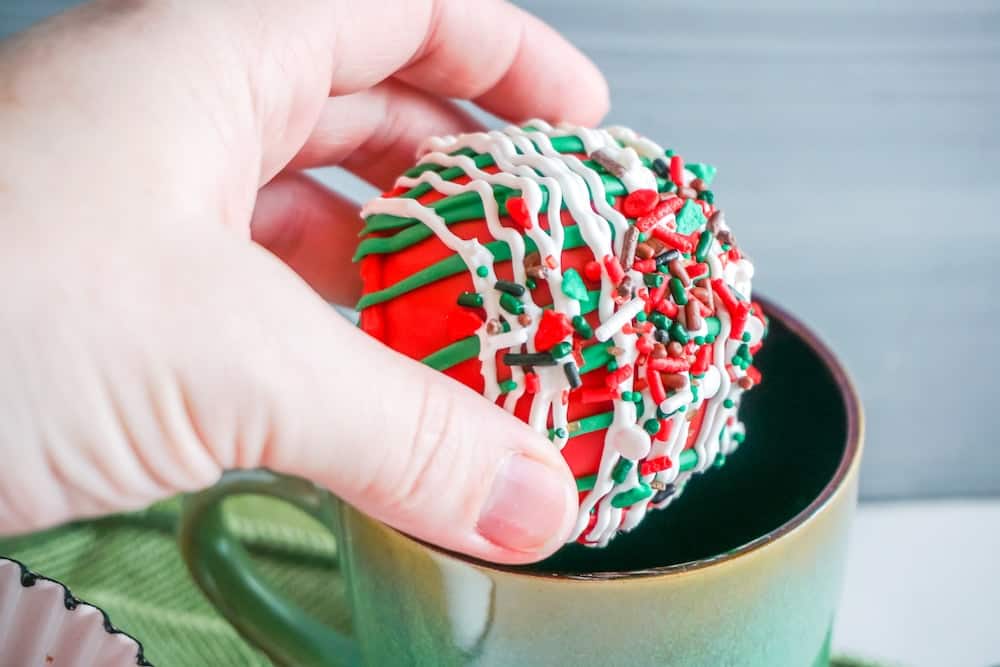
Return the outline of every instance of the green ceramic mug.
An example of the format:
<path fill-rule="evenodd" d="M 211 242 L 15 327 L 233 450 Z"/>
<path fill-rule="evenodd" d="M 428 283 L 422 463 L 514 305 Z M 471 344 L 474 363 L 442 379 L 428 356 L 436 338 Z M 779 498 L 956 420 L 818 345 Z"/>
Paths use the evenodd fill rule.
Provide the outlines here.
<path fill-rule="evenodd" d="M 631 665 L 815 667 L 829 665 L 830 635 L 838 600 L 850 521 L 855 507 L 862 436 L 861 411 L 857 395 L 833 355 L 806 328 L 776 306 L 764 302 L 771 319 L 769 342 L 758 358 L 766 381 L 744 399 L 748 441 L 723 467 L 695 479 L 668 510 L 651 514 L 638 531 L 618 537 L 604 551 L 570 545 L 539 565 L 513 567 L 480 562 L 424 544 L 371 519 L 308 482 L 261 470 L 227 473 L 217 486 L 188 498 L 180 530 L 181 551 L 196 581 L 240 633 L 281 665 Z M 255 571 L 246 553 L 225 526 L 220 503 L 225 497 L 249 493 L 280 497 L 319 519 L 336 537 L 350 601 L 353 632 L 346 636 L 310 617 Z"/>

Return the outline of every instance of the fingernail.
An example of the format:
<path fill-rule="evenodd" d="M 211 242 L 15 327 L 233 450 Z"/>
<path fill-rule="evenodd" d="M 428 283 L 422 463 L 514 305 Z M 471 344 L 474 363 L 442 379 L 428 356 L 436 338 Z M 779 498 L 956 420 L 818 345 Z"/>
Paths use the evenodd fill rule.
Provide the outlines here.
<path fill-rule="evenodd" d="M 558 473 L 538 461 L 519 455 L 513 455 L 506 460 L 498 472 L 477 523 L 477 531 L 485 538 L 497 545 L 519 551 L 535 551 L 550 543 L 562 526 L 567 508 L 567 494 L 563 480 Z"/>

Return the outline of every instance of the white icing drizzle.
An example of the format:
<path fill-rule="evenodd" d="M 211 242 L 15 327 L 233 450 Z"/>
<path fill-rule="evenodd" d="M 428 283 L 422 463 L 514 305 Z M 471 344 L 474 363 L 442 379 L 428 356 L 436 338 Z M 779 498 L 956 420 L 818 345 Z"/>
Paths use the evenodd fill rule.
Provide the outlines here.
<path fill-rule="evenodd" d="M 525 233 L 547 265 L 546 281 L 556 310 L 571 318 L 581 313 L 580 303 L 564 294 L 561 262 L 565 236 L 560 214 L 563 205 L 574 221 L 595 262 L 620 254 L 630 221 L 609 202 L 602 177 L 575 155 L 559 153 L 551 141 L 558 137 L 577 137 L 588 155 L 600 150 L 623 167 L 619 179 L 628 192 L 657 188 L 656 176 L 641 160 L 665 159 L 664 148 L 627 128 L 590 129 L 532 119 L 524 129 L 513 126 L 497 131 L 428 138 L 418 150 L 419 163 L 460 168 L 471 180 L 466 184 L 449 183 L 433 170 L 397 179 L 396 186 L 410 188 L 424 184 L 447 197 L 472 191 L 480 196 L 489 233 L 510 247 L 514 281 L 526 283 L 525 242 L 520 231 L 503 225 L 494 194 L 494 185 L 520 191 L 531 223 Z M 703 471 L 736 448 L 744 428 L 735 417 L 742 391 L 728 369 L 739 379 L 745 372 L 727 362 L 736 354 L 742 341 L 729 340 L 731 320 L 724 306 L 715 308 L 721 329 L 712 345 L 711 365 L 703 376 L 672 392 L 657 406 L 648 387 L 639 392 L 645 420 L 659 411 L 671 429 L 665 439 L 652 438 L 640 424 L 636 401 L 615 399 L 593 488 L 582 499 L 571 541 L 583 536 L 587 544 L 605 546 L 618 530 L 629 530 L 638 525 L 650 507 L 663 508 L 675 499 L 692 473 Z M 497 377 L 496 357 L 499 352 L 535 352 L 534 339 L 543 310 L 527 290 L 521 300 L 530 322 L 524 325 L 503 310 L 490 251 L 476 240 L 457 237 L 434 210 L 412 199 L 387 197 L 373 200 L 362 211 L 363 217 L 380 213 L 417 219 L 465 261 L 476 292 L 482 296 L 487 319 L 477 330 L 485 397 L 496 402 L 502 393 Z M 632 394 L 639 356 L 637 336 L 623 331 L 645 308 L 645 299 L 634 296 L 617 306 L 612 279 L 602 270 L 597 308 L 600 323 L 593 332 L 597 341 L 615 345 L 618 368 L 631 368 L 636 372 L 622 381 L 619 390 Z M 570 388 L 564 366 L 573 361 L 570 354 L 554 365 L 534 367 L 539 387 L 531 400 L 528 422 L 537 431 L 550 434 L 555 445 L 562 448 L 569 439 L 566 396 Z M 721 244 L 713 238 L 706 260 L 711 278 L 721 278 L 743 297 L 749 299 L 754 266 L 746 259 L 723 262 Z M 704 417 L 693 446 L 699 460 L 694 470 L 680 471 L 680 459 L 689 438 L 690 419 L 704 405 Z M 624 508 L 614 506 L 615 497 L 653 484 L 657 489 L 672 485 L 677 490 L 663 498 L 651 493 Z M 504 407 L 512 413 L 525 394 L 524 370 L 514 365 L 510 376 L 517 386 L 504 397 Z M 491 173 L 479 168 L 469 156 L 451 154 L 464 149 L 491 156 L 499 172 Z M 745 324 L 751 346 L 758 343 L 765 327 L 755 314 Z M 639 462 L 668 457 L 670 467 L 640 476 Z M 490 335 L 486 328 L 489 322 L 507 321 L 510 330 Z M 617 483 L 612 475 L 624 456 L 632 465 Z M 546 191 L 548 233 L 538 224 Z M 688 332 L 691 337 L 707 335 L 708 327 L 703 317 L 698 329 Z M 643 283 L 643 274 L 634 268 L 625 272 L 640 287 Z M 696 177 L 685 168 L 682 179 L 687 186 Z M 675 217 L 670 214 L 658 224 L 672 225 Z M 729 231 L 723 219 L 718 228 Z M 597 516 L 589 531 L 592 512 Z"/>

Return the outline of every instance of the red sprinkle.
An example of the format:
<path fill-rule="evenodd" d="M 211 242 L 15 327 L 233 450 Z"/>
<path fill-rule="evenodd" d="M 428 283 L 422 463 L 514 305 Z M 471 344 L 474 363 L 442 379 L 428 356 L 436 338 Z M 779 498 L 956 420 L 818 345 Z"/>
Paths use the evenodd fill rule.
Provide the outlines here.
<path fill-rule="evenodd" d="M 678 313 L 678 307 L 674 301 L 669 299 L 661 299 L 656 306 L 656 310 L 671 319 L 675 319 Z"/>
<path fill-rule="evenodd" d="M 672 208 L 669 202 L 665 201 L 659 203 L 652 212 L 637 219 L 635 227 L 642 232 L 648 232 L 657 226 L 660 221 L 676 212 Z"/>
<path fill-rule="evenodd" d="M 711 357 L 713 349 L 713 345 L 704 345 L 697 350 L 695 362 L 691 367 L 690 372 L 694 375 L 701 375 L 706 372 L 711 362 Z"/>
<path fill-rule="evenodd" d="M 655 237 L 659 239 L 668 245 L 684 253 L 690 253 L 693 246 L 691 240 L 685 236 L 662 228 L 654 228 L 651 233 Z"/>
<path fill-rule="evenodd" d="M 613 372 L 610 372 L 605 378 L 605 385 L 610 389 L 617 389 L 618 385 L 619 385 L 632 377 L 632 366 L 625 366 Z"/>
<path fill-rule="evenodd" d="M 536 373 L 526 373 L 524 377 L 525 381 L 525 389 L 528 394 L 536 394 L 540 388 L 540 382 Z"/>
<path fill-rule="evenodd" d="M 623 203 L 623 210 L 626 216 L 633 218 L 637 218 L 648 214 L 653 211 L 659 201 L 659 194 L 655 190 L 649 189 L 641 189 L 630 193 L 625 199 Z"/>
<path fill-rule="evenodd" d="M 599 282 L 601 278 L 601 266 L 595 261 L 591 260 L 586 263 L 584 267 L 584 274 L 587 279 L 593 282 Z"/>
<path fill-rule="evenodd" d="M 554 270 L 558 267 L 558 263 L 553 255 L 547 255 L 544 260 L 546 265 L 549 269 Z"/>
<path fill-rule="evenodd" d="M 593 403 L 609 401 L 618 399 L 620 395 L 619 391 L 615 388 L 607 388 L 585 387 L 580 390 L 580 399 L 582 403 Z"/>
<path fill-rule="evenodd" d="M 617 285 L 624 279 L 625 274 L 617 258 L 611 255 L 608 255 L 603 258 L 603 263 L 612 282 Z"/>
<path fill-rule="evenodd" d="M 644 336 L 639 338 L 636 342 L 636 347 L 640 354 L 648 354 L 652 351 L 653 347 L 653 343 L 649 338 Z"/>
<path fill-rule="evenodd" d="M 573 327 L 570 319 L 566 314 L 551 309 L 543 311 L 534 339 L 535 349 L 541 351 L 548 350 L 561 341 L 573 332 Z"/>
<path fill-rule="evenodd" d="M 740 251 L 733 245 L 728 252 L 729 259 L 734 262 L 739 261 L 742 257 Z"/>
<path fill-rule="evenodd" d="M 671 181 L 680 188 L 683 184 L 683 171 L 684 167 L 682 158 L 678 155 L 671 156 L 670 165 L 670 169 L 669 169 Z"/>
<path fill-rule="evenodd" d="M 708 273 L 709 269 L 708 265 L 705 263 L 695 263 L 686 267 L 687 274 L 692 280 Z"/>
<path fill-rule="evenodd" d="M 672 462 L 668 456 L 660 457 L 646 460 L 641 463 L 639 469 L 639 475 L 642 476 L 654 474 L 672 467 Z"/>
<path fill-rule="evenodd" d="M 666 392 L 659 373 L 651 368 L 648 368 L 646 376 L 652 399 L 658 405 L 666 399 Z"/>
<path fill-rule="evenodd" d="M 649 360 L 649 368 L 656 371 L 671 373 L 678 373 L 687 371 L 691 365 L 683 358 L 664 357 Z"/>
<path fill-rule="evenodd" d="M 741 301 L 734 312 L 730 309 L 731 321 L 731 327 L 730 340 L 741 340 L 750 312 L 750 305 Z"/>
<path fill-rule="evenodd" d="M 652 259 L 638 260 L 633 261 L 633 268 L 643 273 L 654 273 L 657 269 L 655 260 L 651 258 Z"/>
<path fill-rule="evenodd" d="M 740 302 L 735 298 L 724 281 L 720 278 L 716 278 L 711 280 L 712 287 L 715 293 L 723 303 L 732 316 L 735 310 L 739 307 Z"/>
<path fill-rule="evenodd" d="M 673 421 L 670 419 L 662 419 L 660 422 L 661 426 L 655 437 L 656 440 L 666 441 L 670 435 L 672 428 Z"/>
<path fill-rule="evenodd" d="M 759 370 L 754 366 L 749 366 L 746 370 L 746 375 L 752 379 L 755 386 L 760 384 L 762 378 Z"/>
<path fill-rule="evenodd" d="M 526 203 L 522 197 L 511 197 L 506 200 L 505 206 L 508 213 L 511 218 L 521 229 L 526 230 L 531 229 L 532 225 Z"/>

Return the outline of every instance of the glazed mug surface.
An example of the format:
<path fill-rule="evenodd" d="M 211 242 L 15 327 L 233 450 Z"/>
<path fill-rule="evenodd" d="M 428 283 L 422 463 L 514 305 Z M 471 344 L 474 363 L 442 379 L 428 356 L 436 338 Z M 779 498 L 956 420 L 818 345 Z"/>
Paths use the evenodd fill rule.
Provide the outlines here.
<path fill-rule="evenodd" d="M 765 382 L 743 399 L 748 439 L 723 467 L 691 480 L 683 495 L 666 510 L 652 513 L 636 531 L 617 537 L 606 550 L 570 545 L 540 564 L 515 567 L 480 562 L 425 544 L 367 517 L 311 483 L 262 470 L 228 472 L 217 486 L 187 498 L 179 536 L 182 553 L 197 583 L 244 637 L 281 665 L 675 665 L 685 667 L 823 667 L 829 664 L 830 635 L 838 601 L 851 518 L 855 509 L 862 438 L 861 410 L 857 395 L 831 352 L 805 327 L 775 305 L 763 302 L 771 321 L 768 341 L 758 358 Z M 347 636 L 311 618 L 255 572 L 246 552 L 226 528 L 221 510 L 222 499 L 246 493 L 280 497 L 310 514 L 334 533 L 349 594 L 353 632 Z"/>

